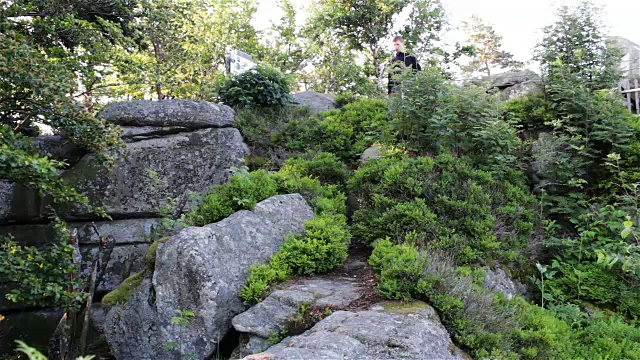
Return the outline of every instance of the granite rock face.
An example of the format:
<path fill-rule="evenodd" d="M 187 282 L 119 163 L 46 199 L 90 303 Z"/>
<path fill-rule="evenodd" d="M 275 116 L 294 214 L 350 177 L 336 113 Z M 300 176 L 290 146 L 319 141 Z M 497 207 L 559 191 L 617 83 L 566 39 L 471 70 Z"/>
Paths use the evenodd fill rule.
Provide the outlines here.
<path fill-rule="evenodd" d="M 146 126 L 157 127 L 177 126 L 191 129 L 216 128 L 232 126 L 235 114 L 231 108 L 225 105 L 212 103 L 205 101 L 175 99 L 175 100 L 152 101 L 144 100 L 116 103 L 105 106 L 99 115 L 107 121 L 116 125 L 142 127 Z"/>
<path fill-rule="evenodd" d="M 289 331 L 292 326 L 292 318 L 298 313 L 300 306 L 335 309 L 344 309 L 351 303 L 359 298 L 360 294 L 359 286 L 350 279 L 344 278 L 334 280 L 312 279 L 289 285 L 279 290 L 273 291 L 266 299 L 233 318 L 232 323 L 236 331 L 240 332 L 240 345 L 234 352 L 231 358 L 238 358 L 266 350 L 272 344 L 269 339 Z"/>
<path fill-rule="evenodd" d="M 192 354 L 199 359 L 207 359 L 215 353 L 218 343 L 231 328 L 231 319 L 248 308 L 239 299 L 239 291 L 244 284 L 251 265 L 264 262 L 283 245 L 285 234 L 302 232 L 305 221 L 313 219 L 313 211 L 299 194 L 274 196 L 257 204 L 253 211 L 240 211 L 219 222 L 202 227 L 185 228 L 157 249 L 154 273 L 148 275 L 134 291 L 126 304 L 115 306 L 109 311 L 104 326 L 105 334 L 113 354 L 117 359 L 176 359 L 179 353 L 166 350 L 166 344 L 177 340 L 179 333 L 170 320 L 177 310 L 189 309 L 195 313 L 188 326 L 182 330 L 181 341 L 184 353 Z"/>
<path fill-rule="evenodd" d="M 526 286 L 517 281 L 512 280 L 503 269 L 499 268 L 492 270 L 488 268 L 485 268 L 486 275 L 483 284 L 485 288 L 492 291 L 501 292 L 507 299 L 511 299 L 517 296 L 521 296 L 526 294 Z"/>
<path fill-rule="evenodd" d="M 108 214 L 117 219 L 136 217 L 150 217 L 159 216 L 161 207 L 172 199 L 186 199 L 190 193 L 206 193 L 212 186 L 226 182 L 232 167 L 241 165 L 240 160 L 248 151 L 238 130 L 234 128 L 212 128 L 139 141 L 127 144 L 126 153 L 119 157 L 114 167 L 109 170 L 99 168 L 92 156 L 86 156 L 71 169 L 63 174 L 63 178 L 97 202 L 101 203 Z M 65 212 L 67 218 L 85 219 L 92 215 L 83 208 L 74 208 Z"/>
<path fill-rule="evenodd" d="M 468 357 L 452 343 L 448 333 L 431 307 L 426 307 L 404 311 L 386 311 L 383 306 L 379 311 L 364 311 L 360 312 L 338 311 L 329 316 L 301 335 L 286 338 L 262 353 L 245 357 L 244 360 L 294 360 L 303 359 L 326 360 L 388 360 L 395 359 L 422 360 L 461 360 Z"/>
<path fill-rule="evenodd" d="M 115 165 L 108 169 L 100 166 L 94 156 L 74 147 L 59 136 L 42 136 L 34 139 L 34 146 L 41 154 L 67 163 L 61 175 L 68 183 L 87 195 L 94 205 L 101 205 L 114 221 L 106 221 L 87 209 L 79 206 L 56 207 L 58 215 L 66 221 L 69 228 L 77 229 L 83 257 L 83 269 L 89 269 L 95 260 L 99 240 L 91 225 L 94 221 L 101 236 L 111 235 L 115 240 L 115 246 L 107 263 L 105 273 L 98 283 L 98 293 L 112 290 L 131 274 L 144 268 L 144 255 L 154 237 L 154 226 L 164 214 L 163 207 L 170 204 L 175 215 L 182 213 L 193 207 L 195 195 L 204 195 L 212 187 L 226 182 L 233 167 L 242 166 L 241 159 L 249 152 L 238 130 L 234 126 L 234 111 L 229 107 L 202 101 L 180 100 L 161 101 L 135 101 L 107 105 L 100 114 L 106 121 L 123 127 L 121 136 L 126 145 L 115 156 Z M 56 235 L 47 222 L 51 200 L 39 196 L 34 190 L 15 184 L 0 181 L 0 238 L 10 234 L 22 245 L 46 246 L 56 240 Z M 0 311 L 22 306 L 8 303 L 0 295 Z M 10 285 L 0 283 L 0 294 Z"/>
<path fill-rule="evenodd" d="M 100 165 L 93 155 L 80 152 L 56 137 L 39 137 L 33 142 L 42 153 L 71 163 L 62 174 L 62 178 L 88 196 L 93 204 L 101 204 L 110 216 L 115 219 L 147 218 L 160 216 L 160 208 L 172 199 L 182 203 L 188 198 L 190 193 L 204 193 L 213 186 L 227 181 L 232 167 L 242 166 L 241 159 L 249 153 L 238 129 L 234 128 L 234 111 L 226 106 L 202 101 L 181 100 L 135 101 L 107 105 L 99 115 L 110 123 L 123 126 L 122 138 L 126 143 L 126 147 L 116 154 L 116 164 L 109 170 Z M 0 224 L 19 224 L 45 221 L 50 199 L 41 199 L 33 190 L 5 183 L 0 183 Z M 76 206 L 56 209 L 66 221 L 94 220 L 97 216 L 84 208 Z"/>
<path fill-rule="evenodd" d="M 331 94 L 327 94 L 319 93 L 312 91 L 306 91 L 298 93 L 292 95 L 293 101 L 300 106 L 304 106 L 309 107 L 311 113 L 314 114 L 330 110 L 336 109 L 335 100 L 335 95 Z"/>

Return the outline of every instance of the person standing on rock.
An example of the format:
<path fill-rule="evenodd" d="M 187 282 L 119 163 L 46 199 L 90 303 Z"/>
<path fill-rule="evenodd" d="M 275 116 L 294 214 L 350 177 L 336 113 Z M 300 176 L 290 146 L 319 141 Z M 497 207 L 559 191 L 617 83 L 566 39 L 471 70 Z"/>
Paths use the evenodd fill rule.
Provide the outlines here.
<path fill-rule="evenodd" d="M 395 51 L 394 55 L 392 58 L 391 64 L 388 75 L 389 80 L 388 83 L 388 95 L 394 93 L 400 83 L 397 78 L 405 69 L 410 68 L 416 71 L 421 71 L 422 69 L 415 56 L 407 54 L 404 49 L 405 45 L 405 42 L 402 36 L 395 36 L 393 40 Z"/>

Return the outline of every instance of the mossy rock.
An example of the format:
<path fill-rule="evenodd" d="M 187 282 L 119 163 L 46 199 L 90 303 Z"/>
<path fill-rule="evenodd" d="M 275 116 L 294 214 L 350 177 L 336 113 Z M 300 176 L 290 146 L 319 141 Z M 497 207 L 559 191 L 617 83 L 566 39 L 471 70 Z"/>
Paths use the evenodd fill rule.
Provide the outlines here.
<path fill-rule="evenodd" d="M 383 312 L 395 314 L 413 314 L 421 310 L 428 310 L 433 309 L 428 304 L 422 301 L 418 300 L 412 300 L 407 302 L 395 301 L 385 301 L 378 304 L 384 308 Z"/>
<path fill-rule="evenodd" d="M 137 288 L 142 282 L 144 278 L 147 271 L 143 270 L 130 276 L 126 279 L 115 289 L 104 296 L 102 300 L 102 304 L 106 306 L 112 306 L 125 304 L 131 297 L 133 290 Z"/>
<path fill-rule="evenodd" d="M 146 270 L 152 273 L 155 268 L 155 263 L 158 246 L 162 243 L 166 243 L 169 239 L 170 238 L 166 237 L 159 240 L 153 242 L 149 247 L 145 255 L 145 266 Z"/>

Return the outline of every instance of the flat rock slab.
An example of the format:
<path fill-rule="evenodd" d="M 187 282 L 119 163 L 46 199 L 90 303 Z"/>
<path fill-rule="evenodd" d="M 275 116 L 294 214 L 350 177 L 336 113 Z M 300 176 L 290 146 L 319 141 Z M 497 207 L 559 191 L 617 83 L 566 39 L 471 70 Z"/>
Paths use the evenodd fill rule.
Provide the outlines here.
<path fill-rule="evenodd" d="M 299 310 L 302 304 L 315 307 L 346 308 L 351 303 L 359 298 L 361 293 L 360 287 L 353 281 L 349 279 L 336 279 L 332 280 L 316 279 L 302 281 L 298 283 L 289 285 L 282 289 L 274 291 L 264 300 L 243 313 L 233 318 L 232 323 L 235 329 L 241 333 L 241 344 L 234 353 L 235 357 L 241 357 L 267 349 L 271 344 L 268 340 L 288 331 L 291 324 L 291 320 Z"/>
<path fill-rule="evenodd" d="M 430 307 L 404 312 L 387 312 L 382 311 L 368 311 L 356 312 L 340 311 L 332 314 L 301 335 L 287 338 L 262 353 L 245 357 L 244 360 L 301 360 L 305 359 L 324 360 L 389 360 L 393 359 L 420 360 L 461 360 L 466 358 L 465 354 L 452 343 L 446 330 L 438 320 L 434 310 Z"/>
<path fill-rule="evenodd" d="M 149 218 L 145 219 L 132 219 L 108 221 L 84 222 L 73 222 L 67 223 L 67 228 L 72 229 L 77 229 L 78 233 L 78 238 L 81 245 L 98 245 L 100 240 L 93 228 L 92 224 L 94 224 L 100 236 L 112 235 L 116 245 L 122 245 L 144 243 L 150 243 L 152 235 L 155 229 L 159 228 L 161 219 L 157 218 Z M 35 246 L 51 244 L 55 241 L 57 235 L 53 226 L 49 224 L 33 224 L 29 225 L 12 225 L 0 226 L 0 237 L 11 235 L 15 241 L 23 245 L 31 245 Z"/>
<path fill-rule="evenodd" d="M 306 221 L 313 218 L 313 210 L 299 194 L 275 196 L 258 203 L 253 211 L 240 211 L 216 223 L 201 227 L 191 227 L 184 229 L 158 247 L 153 276 L 147 276 L 133 292 L 128 302 L 120 306 L 114 306 L 107 315 L 104 327 L 106 337 L 115 358 L 120 360 L 177 359 L 179 353 L 165 349 L 168 343 L 181 342 L 184 354 L 192 354 L 198 359 L 206 359 L 214 355 L 218 343 L 232 327 L 232 319 L 247 308 L 240 299 L 239 292 L 246 280 L 251 265 L 263 263 L 281 247 L 287 234 L 302 232 Z M 191 310 L 195 314 L 187 326 L 181 330 L 171 323 L 171 318 L 176 315 L 176 310 Z"/>
<path fill-rule="evenodd" d="M 153 101 L 144 100 L 115 103 L 105 106 L 98 116 L 113 124 L 124 126 L 147 126 L 158 127 L 177 126 L 192 129 L 199 129 L 215 127 L 225 127 L 232 126 L 235 114 L 231 108 L 225 105 L 211 103 L 206 101 L 174 99 L 173 100 Z"/>

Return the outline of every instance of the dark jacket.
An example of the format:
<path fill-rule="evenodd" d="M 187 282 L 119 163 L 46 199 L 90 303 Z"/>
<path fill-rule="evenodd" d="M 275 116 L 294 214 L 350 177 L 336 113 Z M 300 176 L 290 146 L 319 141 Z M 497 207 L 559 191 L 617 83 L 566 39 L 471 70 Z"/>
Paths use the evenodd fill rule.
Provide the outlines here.
<path fill-rule="evenodd" d="M 407 68 L 411 68 L 420 72 L 422 69 L 415 56 L 411 55 L 407 55 L 403 52 L 398 52 L 393 56 L 391 65 L 388 76 L 389 80 L 388 85 L 388 89 L 389 93 L 393 93 L 393 88 L 397 85 L 397 81 L 393 79 L 394 76 L 402 72 L 402 69 Z"/>

